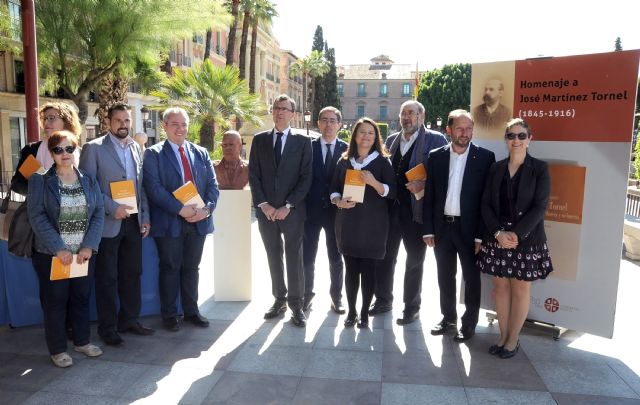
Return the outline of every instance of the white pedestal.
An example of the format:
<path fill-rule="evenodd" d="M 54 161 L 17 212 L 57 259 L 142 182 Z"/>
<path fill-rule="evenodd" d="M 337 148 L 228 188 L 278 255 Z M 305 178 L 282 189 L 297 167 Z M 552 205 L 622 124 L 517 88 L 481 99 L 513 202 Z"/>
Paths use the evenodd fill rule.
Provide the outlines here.
<path fill-rule="evenodd" d="M 216 301 L 250 301 L 252 296 L 251 251 L 251 190 L 221 190 L 217 206 L 213 214 L 214 228 L 214 297 Z"/>

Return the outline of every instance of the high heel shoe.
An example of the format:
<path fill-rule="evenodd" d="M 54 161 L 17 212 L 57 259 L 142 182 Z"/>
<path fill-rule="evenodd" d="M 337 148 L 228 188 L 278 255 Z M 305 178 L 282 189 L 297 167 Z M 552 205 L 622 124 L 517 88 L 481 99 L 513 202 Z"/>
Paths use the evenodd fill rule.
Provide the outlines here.
<path fill-rule="evenodd" d="M 495 345 L 490 346 L 489 351 L 488 349 L 489 354 L 494 355 L 499 355 L 504 349 L 504 345 L 499 346 L 501 345 L 493 344 Z"/>
<path fill-rule="evenodd" d="M 512 350 L 509 350 L 504 347 L 503 348 L 499 355 L 500 359 L 508 359 L 514 357 L 517 353 L 519 349 L 520 345 L 518 340 L 516 347 Z"/>
<path fill-rule="evenodd" d="M 344 326 L 347 327 L 351 327 L 355 326 L 358 321 L 358 317 L 356 313 L 349 313 L 347 317 L 344 322 Z"/>

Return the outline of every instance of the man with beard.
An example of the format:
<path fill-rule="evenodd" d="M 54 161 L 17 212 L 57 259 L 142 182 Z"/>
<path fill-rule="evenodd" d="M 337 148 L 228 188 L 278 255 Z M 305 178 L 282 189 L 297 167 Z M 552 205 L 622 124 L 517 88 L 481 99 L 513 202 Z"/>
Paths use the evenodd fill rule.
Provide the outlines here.
<path fill-rule="evenodd" d="M 512 118 L 511 111 L 509 108 L 500 103 L 503 94 L 504 88 L 502 81 L 494 78 L 487 81 L 484 88 L 483 104 L 476 106 L 473 111 L 473 116 L 475 125 L 489 130 L 500 129 Z"/>
<path fill-rule="evenodd" d="M 118 332 L 129 332 L 139 335 L 152 335 L 154 330 L 144 326 L 138 321 L 141 305 L 142 241 L 149 233 L 150 227 L 149 211 L 145 192 L 142 186 L 142 157 L 140 147 L 129 137 L 131 126 L 131 114 L 129 105 L 118 103 L 109 108 L 107 117 L 109 126 L 107 134 L 88 143 L 82 149 L 79 168 L 96 177 L 103 195 L 105 210 L 104 228 L 96 261 L 95 283 L 96 287 L 96 304 L 98 315 L 98 333 L 107 345 L 120 345 L 123 341 Z M 111 183 L 132 180 L 135 192 L 136 206 L 118 203 L 112 198 Z"/>
<path fill-rule="evenodd" d="M 430 153 L 427 166 L 428 173 L 424 203 L 423 220 L 424 244 L 434 248 L 440 293 L 440 305 L 443 318 L 430 332 L 434 335 L 440 335 L 456 329 L 457 322 L 456 303 L 456 282 L 457 260 L 459 256 L 465 284 L 464 295 L 466 309 L 462 319 L 462 327 L 454 338 L 456 342 L 466 341 L 474 335 L 479 313 L 481 287 L 479 271 L 475 267 L 476 256 L 479 251 L 484 231 L 484 225 L 481 215 L 481 200 L 487 174 L 495 159 L 494 153 L 471 143 L 474 124 L 471 116 L 466 110 L 454 110 L 449 114 L 446 130 L 451 139 L 451 143 Z"/>
<path fill-rule="evenodd" d="M 419 318 L 423 269 L 426 247 L 422 240 L 422 207 L 421 195 L 425 187 L 425 180 L 415 180 L 407 182 L 406 172 L 421 164 L 426 167 L 429 152 L 446 144 L 446 139 L 441 133 L 427 129 L 424 125 L 425 111 L 424 106 L 418 101 L 410 100 L 402 103 L 400 115 L 402 130 L 389 136 L 385 145 L 389 151 L 398 186 L 397 196 L 390 204 L 390 224 L 385 257 L 375 270 L 375 292 L 376 300 L 368 313 L 375 315 L 392 310 L 394 271 L 401 240 L 403 242 L 407 255 L 405 267 L 404 286 L 404 310 L 402 318 L 396 319 L 399 325 L 410 324 Z"/>

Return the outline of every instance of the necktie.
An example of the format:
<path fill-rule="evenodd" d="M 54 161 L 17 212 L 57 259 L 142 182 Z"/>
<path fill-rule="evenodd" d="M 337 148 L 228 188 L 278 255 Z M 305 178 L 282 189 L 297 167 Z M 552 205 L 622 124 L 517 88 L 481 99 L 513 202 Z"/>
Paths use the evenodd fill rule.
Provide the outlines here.
<path fill-rule="evenodd" d="M 189 181 L 193 182 L 193 179 L 191 170 L 188 159 L 187 159 L 183 146 L 179 146 L 179 151 L 182 163 L 185 183 Z"/>
<path fill-rule="evenodd" d="M 324 165 L 325 173 L 330 173 L 332 160 L 331 144 L 326 144 L 326 151 Z"/>
<path fill-rule="evenodd" d="M 278 132 L 276 133 L 277 137 L 274 148 L 276 166 L 280 166 L 279 165 L 281 159 L 282 151 L 282 138 L 283 134 L 282 132 Z"/>

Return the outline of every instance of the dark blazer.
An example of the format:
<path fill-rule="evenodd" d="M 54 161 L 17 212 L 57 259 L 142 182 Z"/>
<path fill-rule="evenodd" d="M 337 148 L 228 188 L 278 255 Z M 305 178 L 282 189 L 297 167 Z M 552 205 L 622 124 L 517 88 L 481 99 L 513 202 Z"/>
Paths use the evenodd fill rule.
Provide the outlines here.
<path fill-rule="evenodd" d="M 311 142 L 307 136 L 295 133 L 290 128 L 281 157 L 280 165 L 276 168 L 273 140 L 274 129 L 255 134 L 251 147 L 249 163 L 249 180 L 254 207 L 263 202 L 267 202 L 275 208 L 279 208 L 289 203 L 295 206 L 297 212 L 303 215 L 301 219 L 304 219 L 305 206 L 304 201 L 312 182 L 312 163 Z"/>
<path fill-rule="evenodd" d="M 29 220 L 35 236 L 34 247 L 36 251 L 47 254 L 54 255 L 59 251 L 66 248 L 59 231 L 59 222 L 61 198 L 55 163 L 44 175 L 35 173 L 29 178 L 28 187 L 27 209 Z M 87 222 L 83 239 L 80 246 L 90 248 L 97 253 L 101 239 L 104 220 L 104 210 L 102 194 L 95 178 L 76 169 L 86 200 L 87 208 Z"/>
<path fill-rule="evenodd" d="M 174 197 L 172 193 L 183 185 L 182 171 L 173 150 L 166 140 L 145 149 L 143 164 L 143 184 L 148 198 L 151 224 L 150 237 L 179 237 L 183 224 L 178 214 L 184 205 Z M 186 140 L 184 146 L 190 150 L 192 157 L 191 168 L 195 185 L 206 206 L 213 212 L 217 204 L 219 192 L 214 170 L 207 150 Z M 211 216 L 196 223 L 199 235 L 203 235 L 214 232 L 213 222 Z"/>
<path fill-rule="evenodd" d="M 335 210 L 335 206 L 329 200 L 331 182 L 336 165 L 341 156 L 348 149 L 348 144 L 340 139 L 336 139 L 332 156 L 331 169 L 327 174 L 325 171 L 322 150 L 323 145 L 320 137 L 311 141 L 313 158 L 313 177 L 311 186 L 305 200 L 307 211 L 307 216 L 309 219 L 321 217 L 326 209 L 330 209 Z"/>
<path fill-rule="evenodd" d="M 84 145 L 80 158 L 79 168 L 85 172 L 95 176 L 98 182 L 104 198 L 105 212 L 105 223 L 103 231 L 103 237 L 111 238 L 117 236 L 121 227 L 122 220 L 113 218 L 113 215 L 119 205 L 112 199 L 110 183 L 118 181 L 126 180 L 126 170 L 121 161 L 108 133 Z M 140 147 L 134 141 L 130 146 L 133 157 L 136 177 L 134 184 L 138 206 L 138 221 L 140 225 L 149 223 L 149 212 L 146 194 L 142 185 L 142 157 Z"/>
<path fill-rule="evenodd" d="M 484 232 L 484 224 L 481 218 L 481 200 L 487 175 L 491 166 L 495 161 L 495 153 L 470 143 L 460 194 L 460 205 L 461 213 L 460 217 L 462 234 L 467 241 L 471 242 L 475 239 L 482 239 Z M 436 242 L 444 224 L 444 212 L 448 188 L 451 145 L 447 145 L 431 152 L 427 164 L 427 181 L 424 200 L 424 208 L 423 229 L 424 235 L 435 235 Z"/>
<path fill-rule="evenodd" d="M 517 235 L 520 243 L 525 245 L 538 244 L 546 242 L 546 235 L 544 229 L 544 217 L 548 203 L 550 191 L 550 177 L 547 163 L 541 160 L 533 158 L 528 153 L 521 167 L 521 173 L 516 204 L 516 210 L 518 218 L 512 229 Z M 482 199 L 482 214 L 487 230 L 484 240 L 493 240 L 493 235 L 501 229 L 500 220 L 500 189 L 503 177 L 508 170 L 508 158 L 496 163 L 491 167 Z"/>
<path fill-rule="evenodd" d="M 12 191 L 25 196 L 27 195 L 28 187 L 28 181 L 18 170 L 29 155 L 36 157 L 38 149 L 43 141 L 41 140 L 29 144 L 22 148 L 19 161 L 15 172 L 11 180 L 11 189 Z"/>

